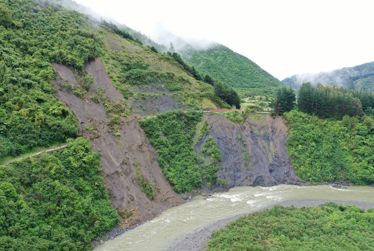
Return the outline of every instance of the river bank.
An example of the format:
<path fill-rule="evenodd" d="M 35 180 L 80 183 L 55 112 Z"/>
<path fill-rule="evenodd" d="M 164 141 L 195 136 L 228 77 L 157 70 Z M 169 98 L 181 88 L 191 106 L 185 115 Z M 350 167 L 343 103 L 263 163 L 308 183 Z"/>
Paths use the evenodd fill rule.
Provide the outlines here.
<path fill-rule="evenodd" d="M 224 227 L 234 221 L 240 218 L 249 215 L 247 214 L 242 214 L 227 219 L 221 220 L 201 229 L 199 229 L 187 235 L 180 238 L 170 245 L 167 251 L 202 251 L 207 249 L 208 242 L 212 234 L 216 231 Z M 364 210 L 374 208 L 374 203 L 370 203 L 355 201 L 314 200 L 298 200 L 296 201 L 285 201 L 275 204 L 263 209 L 264 210 L 268 209 L 274 206 L 297 207 L 310 207 L 319 206 L 324 204 L 330 202 L 341 205 L 349 205 L 356 206 Z"/>
<path fill-rule="evenodd" d="M 212 232 L 230 222 L 242 216 L 268 208 L 277 205 L 313 206 L 316 203 L 332 202 L 352 203 L 363 208 L 374 206 L 374 187 L 358 187 L 354 186 L 343 189 L 325 185 L 315 186 L 306 186 L 280 185 L 272 187 L 238 187 L 222 193 L 216 193 L 206 197 L 198 196 L 187 202 L 179 206 L 168 209 L 155 218 L 139 226 L 120 235 L 114 239 L 110 240 L 95 248 L 96 251 L 144 251 L 142 250 L 154 251 L 177 250 L 187 250 L 179 248 L 178 244 L 185 245 L 190 250 L 198 250 L 206 243 Z"/>

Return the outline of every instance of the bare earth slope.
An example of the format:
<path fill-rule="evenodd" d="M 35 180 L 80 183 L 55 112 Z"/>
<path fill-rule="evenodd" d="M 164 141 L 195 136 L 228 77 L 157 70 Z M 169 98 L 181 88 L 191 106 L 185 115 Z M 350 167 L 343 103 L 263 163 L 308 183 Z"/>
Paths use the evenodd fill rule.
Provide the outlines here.
<path fill-rule="evenodd" d="M 121 118 L 120 132 L 120 136 L 114 136 L 109 126 L 110 120 L 106 111 L 103 105 L 92 101 L 88 98 L 81 98 L 73 94 L 66 85 L 73 87 L 79 84 L 73 72 L 68 68 L 62 65 L 53 65 L 58 74 L 55 86 L 58 98 L 66 104 L 74 113 L 80 123 L 81 131 L 83 135 L 91 140 L 96 151 L 100 153 L 101 157 L 103 175 L 113 206 L 118 209 L 123 219 L 122 224 L 125 226 L 130 226 L 152 218 L 167 208 L 174 206 L 181 203 L 181 199 L 176 195 L 171 187 L 164 177 L 158 164 L 156 156 L 143 131 L 134 117 L 126 118 Z M 99 88 L 103 90 L 105 94 L 112 104 L 123 102 L 122 96 L 113 86 L 100 60 L 97 59 L 87 65 L 86 70 L 93 77 L 94 82 L 90 87 L 87 95 L 93 95 Z M 155 189 L 156 195 L 153 200 L 149 199 L 142 190 L 137 181 L 138 176 L 143 176 Z"/>
<path fill-rule="evenodd" d="M 273 118 L 267 116 L 260 120 L 255 121 L 248 119 L 242 124 L 238 124 L 231 121 L 222 115 L 216 114 L 208 114 L 205 118 L 209 126 L 209 135 L 215 139 L 221 152 L 222 160 L 219 172 L 219 178 L 225 180 L 228 187 L 240 186 L 257 185 L 268 186 L 285 183 L 294 184 L 299 182 L 291 165 L 290 159 L 288 155 L 286 143 L 287 137 L 287 128 L 281 118 Z M 201 147 L 207 138 L 205 136 L 196 147 L 197 152 L 201 152 Z"/>

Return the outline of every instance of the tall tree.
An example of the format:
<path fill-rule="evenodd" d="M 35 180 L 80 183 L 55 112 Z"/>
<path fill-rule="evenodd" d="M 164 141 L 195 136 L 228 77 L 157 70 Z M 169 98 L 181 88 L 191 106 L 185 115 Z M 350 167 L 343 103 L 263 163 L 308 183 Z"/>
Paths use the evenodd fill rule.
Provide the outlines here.
<path fill-rule="evenodd" d="M 281 115 L 286 112 L 290 111 L 294 108 L 295 104 L 296 96 L 295 98 L 295 93 L 292 88 L 284 87 L 277 91 L 276 98 L 274 104 L 274 113 L 277 115 Z"/>
<path fill-rule="evenodd" d="M 298 100 L 298 109 L 303 112 L 310 113 L 308 114 L 313 114 L 313 108 L 314 98 L 313 96 L 314 94 L 312 85 L 309 83 L 304 83 L 301 87 L 299 91 Z"/>
<path fill-rule="evenodd" d="M 355 116 L 359 116 L 363 115 L 363 106 L 361 102 L 360 97 L 365 101 L 365 110 L 370 111 L 370 105 L 363 96 L 354 93 L 350 91 L 339 88 L 333 87 L 329 87 L 321 85 L 314 87 L 310 83 L 306 83 L 302 85 L 299 91 L 298 100 L 298 108 L 300 111 L 315 115 L 324 118 L 334 118 L 341 119 L 344 115 Z"/>

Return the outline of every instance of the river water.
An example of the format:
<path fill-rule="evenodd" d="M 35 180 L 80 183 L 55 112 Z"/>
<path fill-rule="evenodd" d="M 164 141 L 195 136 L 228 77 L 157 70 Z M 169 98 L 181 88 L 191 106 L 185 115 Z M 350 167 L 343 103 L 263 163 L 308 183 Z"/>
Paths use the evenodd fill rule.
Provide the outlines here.
<path fill-rule="evenodd" d="M 95 248 L 95 251 L 156 251 L 167 250 L 170 245 L 180 238 L 212 224 L 218 221 L 236 216 L 254 212 L 288 201 L 313 200 L 342 201 L 353 202 L 374 203 L 374 187 L 349 187 L 346 189 L 340 189 L 325 185 L 317 186 L 304 186 L 281 185 L 272 187 L 240 187 L 234 188 L 227 192 L 214 194 L 208 198 L 200 197 L 196 197 L 191 201 L 184 204 L 167 210 L 157 217 L 132 230 L 128 231 L 112 240 L 110 240 Z"/>

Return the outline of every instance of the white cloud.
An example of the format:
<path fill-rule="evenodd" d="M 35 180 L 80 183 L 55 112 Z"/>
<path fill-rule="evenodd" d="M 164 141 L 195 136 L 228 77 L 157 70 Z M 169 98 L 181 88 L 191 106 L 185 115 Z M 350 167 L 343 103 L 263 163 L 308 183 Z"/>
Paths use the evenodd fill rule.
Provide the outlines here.
<path fill-rule="evenodd" d="M 156 39 L 161 27 L 177 35 L 199 40 L 203 39 L 217 41 L 250 58 L 278 78 L 283 78 L 297 73 L 322 71 L 374 61 L 374 33 L 372 32 L 374 1 L 369 0 L 224 0 L 152 0 L 75 0 L 101 14 L 112 18 Z"/>

